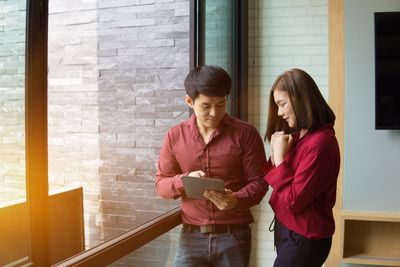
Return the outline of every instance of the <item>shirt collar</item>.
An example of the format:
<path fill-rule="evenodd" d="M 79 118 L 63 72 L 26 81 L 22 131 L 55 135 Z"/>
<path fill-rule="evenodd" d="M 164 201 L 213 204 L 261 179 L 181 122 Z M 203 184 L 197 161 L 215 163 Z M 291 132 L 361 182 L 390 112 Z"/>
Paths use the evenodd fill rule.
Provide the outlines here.
<path fill-rule="evenodd" d="M 335 132 L 332 123 L 327 123 L 320 126 L 320 127 L 313 131 L 307 131 L 300 139 L 300 132 L 298 131 L 292 134 L 294 143 L 296 143 L 300 141 L 300 140 L 304 140 L 307 136 L 313 133 L 321 131 L 325 131 L 329 134 L 333 136 L 335 135 Z"/>
<path fill-rule="evenodd" d="M 200 133 L 197 127 L 196 118 L 195 114 L 193 113 L 189 119 L 190 120 L 187 120 L 185 124 L 189 129 L 191 133 L 192 136 L 196 138 L 199 137 L 200 137 Z M 223 130 L 225 128 L 232 124 L 232 119 L 226 112 L 225 114 L 217 128 L 214 130 L 216 131 L 214 135 L 215 136 L 219 135 Z"/>

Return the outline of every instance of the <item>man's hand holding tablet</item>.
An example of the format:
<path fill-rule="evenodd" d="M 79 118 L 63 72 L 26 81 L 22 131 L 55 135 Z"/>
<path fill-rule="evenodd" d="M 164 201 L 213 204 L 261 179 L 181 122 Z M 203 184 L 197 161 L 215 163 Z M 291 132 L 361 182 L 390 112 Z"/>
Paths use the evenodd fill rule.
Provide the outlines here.
<path fill-rule="evenodd" d="M 210 190 L 224 192 L 224 182 L 222 179 L 214 178 L 206 178 L 190 176 L 182 176 L 182 180 L 184 187 L 186 196 L 189 198 L 198 199 L 207 199 L 204 195 L 205 190 Z"/>

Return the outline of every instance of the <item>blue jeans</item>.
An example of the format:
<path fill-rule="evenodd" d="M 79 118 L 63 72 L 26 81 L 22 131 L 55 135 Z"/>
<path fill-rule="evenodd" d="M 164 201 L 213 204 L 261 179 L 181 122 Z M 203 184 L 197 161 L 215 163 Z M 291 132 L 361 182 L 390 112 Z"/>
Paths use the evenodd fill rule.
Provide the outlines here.
<path fill-rule="evenodd" d="M 225 267 L 245 267 L 249 266 L 251 246 L 251 227 L 233 231 L 229 233 L 205 233 L 185 231 L 182 229 L 180 236 L 174 264 L 175 267 Z"/>

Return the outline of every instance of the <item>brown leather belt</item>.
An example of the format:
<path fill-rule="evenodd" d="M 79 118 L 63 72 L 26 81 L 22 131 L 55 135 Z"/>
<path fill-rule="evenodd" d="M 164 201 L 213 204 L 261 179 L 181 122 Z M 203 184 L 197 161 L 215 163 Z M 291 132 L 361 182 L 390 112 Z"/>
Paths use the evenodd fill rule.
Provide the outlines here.
<path fill-rule="evenodd" d="M 243 224 L 223 224 L 207 225 L 197 226 L 199 225 L 194 225 L 184 224 L 183 227 L 184 231 L 196 232 L 205 233 L 229 233 L 234 231 L 241 230 L 248 228 L 250 226 Z"/>

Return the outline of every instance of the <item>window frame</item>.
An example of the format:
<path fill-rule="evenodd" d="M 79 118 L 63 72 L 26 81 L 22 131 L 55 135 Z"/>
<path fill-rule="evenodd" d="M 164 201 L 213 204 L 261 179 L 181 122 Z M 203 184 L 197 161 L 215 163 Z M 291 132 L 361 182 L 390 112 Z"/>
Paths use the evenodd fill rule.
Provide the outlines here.
<path fill-rule="evenodd" d="M 28 224 L 29 261 L 36 266 L 49 266 L 48 239 L 48 188 L 47 139 L 47 34 L 48 0 L 27 0 L 26 17 L 26 36 L 25 91 L 25 133 L 26 155 L 26 180 Z"/>
<path fill-rule="evenodd" d="M 47 45 L 48 25 L 48 0 L 27 0 L 26 41 L 26 59 L 25 68 L 26 72 L 25 101 L 26 183 L 28 216 L 29 262 L 24 266 L 49 266 L 50 262 L 48 238 L 49 211 L 48 176 L 47 97 L 47 57 L 48 49 Z M 178 207 L 140 226 L 111 239 L 97 246 L 76 255 L 52 266 L 93 266 L 94 263 L 103 265 L 107 263 L 111 263 L 126 255 L 162 234 L 167 232 L 181 223 L 181 211 Z M 234 33 L 235 31 L 234 45 L 232 78 L 233 82 L 232 93 L 232 116 L 247 120 L 247 1 L 234 0 L 235 5 L 233 21 L 235 22 Z M 204 63 L 204 5 L 201 0 L 190 0 L 190 68 Z"/>
<path fill-rule="evenodd" d="M 233 7 L 232 22 L 233 50 L 231 55 L 232 59 L 232 66 L 230 70 L 232 81 L 232 86 L 230 96 L 230 115 L 243 120 L 248 120 L 248 88 L 247 84 L 248 70 L 248 12 L 248 5 L 247 1 L 233 0 L 228 1 L 232 1 Z M 205 6 L 206 0 L 191 0 L 190 3 L 191 28 L 190 43 L 190 69 L 205 64 Z"/>
<path fill-rule="evenodd" d="M 56 264 L 52 265 L 55 267 L 62 267 L 77 266 L 81 267 L 102 266 L 108 265 L 125 256 L 165 233 L 171 230 L 180 224 L 181 224 L 181 208 L 177 207 L 147 222 L 124 233 L 100 244 L 94 247 L 84 251 Z"/>

